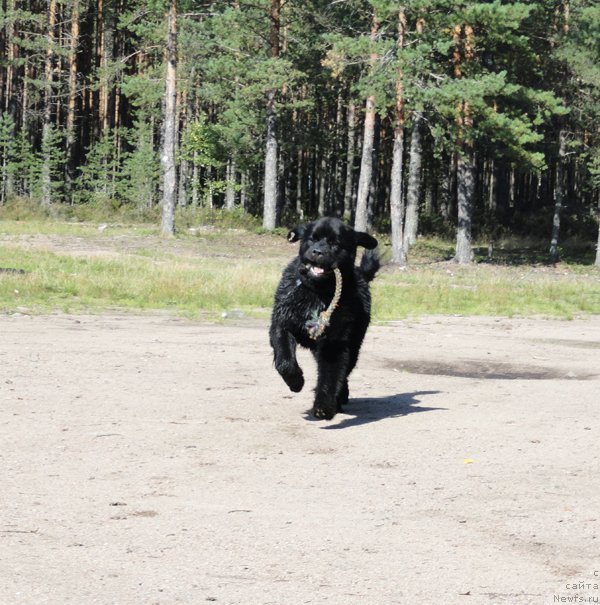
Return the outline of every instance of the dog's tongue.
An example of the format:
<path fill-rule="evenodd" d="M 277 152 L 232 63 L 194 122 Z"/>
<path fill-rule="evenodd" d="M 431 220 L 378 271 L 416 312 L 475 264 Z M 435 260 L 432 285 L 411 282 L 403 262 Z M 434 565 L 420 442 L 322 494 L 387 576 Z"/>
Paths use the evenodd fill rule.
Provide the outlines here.
<path fill-rule="evenodd" d="M 321 275 L 324 273 L 324 269 L 320 267 L 314 266 L 312 266 L 310 270 L 314 275 Z"/>

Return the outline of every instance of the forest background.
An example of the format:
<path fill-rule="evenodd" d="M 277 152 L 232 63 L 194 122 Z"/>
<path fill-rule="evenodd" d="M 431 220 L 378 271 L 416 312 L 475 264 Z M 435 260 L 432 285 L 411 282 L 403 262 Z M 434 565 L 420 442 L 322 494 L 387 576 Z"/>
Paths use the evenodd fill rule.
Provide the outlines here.
<path fill-rule="evenodd" d="M 240 209 L 261 219 L 264 230 L 322 215 L 339 215 L 359 228 L 391 233 L 392 260 L 402 265 L 419 232 L 456 238 L 455 261 L 471 263 L 473 238 L 488 242 L 491 255 L 496 242 L 507 236 L 525 236 L 546 242 L 550 260 L 559 260 L 561 242 L 571 237 L 591 249 L 600 241 L 600 6 L 592 0 L 467 1 L 413 0 L 402 3 L 385 0 L 238 0 L 214 2 L 195 0 L 2 0 L 0 16 L 0 205 L 7 207 L 27 199 L 49 213 L 84 207 L 132 212 L 141 218 L 162 213 L 162 233 L 173 234 L 177 213 L 209 208 Z"/>

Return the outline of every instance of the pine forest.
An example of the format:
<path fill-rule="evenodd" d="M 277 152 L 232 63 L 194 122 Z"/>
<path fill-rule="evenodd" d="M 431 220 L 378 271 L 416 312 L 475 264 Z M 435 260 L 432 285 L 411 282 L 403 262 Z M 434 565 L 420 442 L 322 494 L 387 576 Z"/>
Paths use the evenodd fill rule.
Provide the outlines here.
<path fill-rule="evenodd" d="M 83 205 L 128 208 L 142 216 L 154 212 L 165 236 L 176 232 L 178 212 L 209 208 L 244 212 L 258 218 L 266 231 L 324 215 L 339 215 L 358 229 L 390 234 L 392 261 L 403 265 L 419 233 L 453 238 L 456 262 L 470 264 L 474 241 L 493 243 L 508 234 L 543 240 L 550 260 L 559 260 L 562 242 L 569 238 L 598 247 L 600 200 L 600 4 L 593 0 L 454 1 L 446 0 L 219 0 L 0 0 L 0 206 L 24 198 L 46 209 Z"/>

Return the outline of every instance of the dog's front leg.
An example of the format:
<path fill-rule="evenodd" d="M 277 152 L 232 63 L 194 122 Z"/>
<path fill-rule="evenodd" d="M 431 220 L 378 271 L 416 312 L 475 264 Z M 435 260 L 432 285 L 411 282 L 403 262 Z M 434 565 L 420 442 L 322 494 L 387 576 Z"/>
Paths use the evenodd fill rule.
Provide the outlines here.
<path fill-rule="evenodd" d="M 348 398 L 347 376 L 350 359 L 350 351 L 346 345 L 339 343 L 331 343 L 323 346 L 314 352 L 318 367 L 318 377 L 314 405 L 311 413 L 318 419 L 332 419 L 341 408 L 342 404 L 347 402 Z"/>
<path fill-rule="evenodd" d="M 292 392 L 297 392 L 301 391 L 304 385 L 304 379 L 302 370 L 297 362 L 296 355 L 296 341 L 292 335 L 286 330 L 276 325 L 272 325 L 270 332 L 270 339 L 274 354 L 274 359 L 275 367 Z"/>

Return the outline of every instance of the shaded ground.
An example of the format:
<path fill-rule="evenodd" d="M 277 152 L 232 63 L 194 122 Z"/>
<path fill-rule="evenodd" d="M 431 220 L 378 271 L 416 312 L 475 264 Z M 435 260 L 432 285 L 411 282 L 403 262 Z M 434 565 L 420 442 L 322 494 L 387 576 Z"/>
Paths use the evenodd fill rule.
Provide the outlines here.
<path fill-rule="evenodd" d="M 453 604 L 570 602 L 561 597 L 600 599 L 600 482 L 599 467 L 600 317 L 569 322 L 475 318 L 434 318 L 372 327 L 351 383 L 351 401 L 346 412 L 329 422 L 311 420 L 305 412 L 310 406 L 316 368 L 307 354 L 301 356 L 308 384 L 303 394 L 291 395 L 272 368 L 265 323 L 201 324 L 166 317 L 82 316 L 28 317 L 0 316 L 0 461 L 3 475 L 0 512 L 0 602 L 4 604 L 196 604 L 206 602 L 247 605 L 440 603 Z"/>

